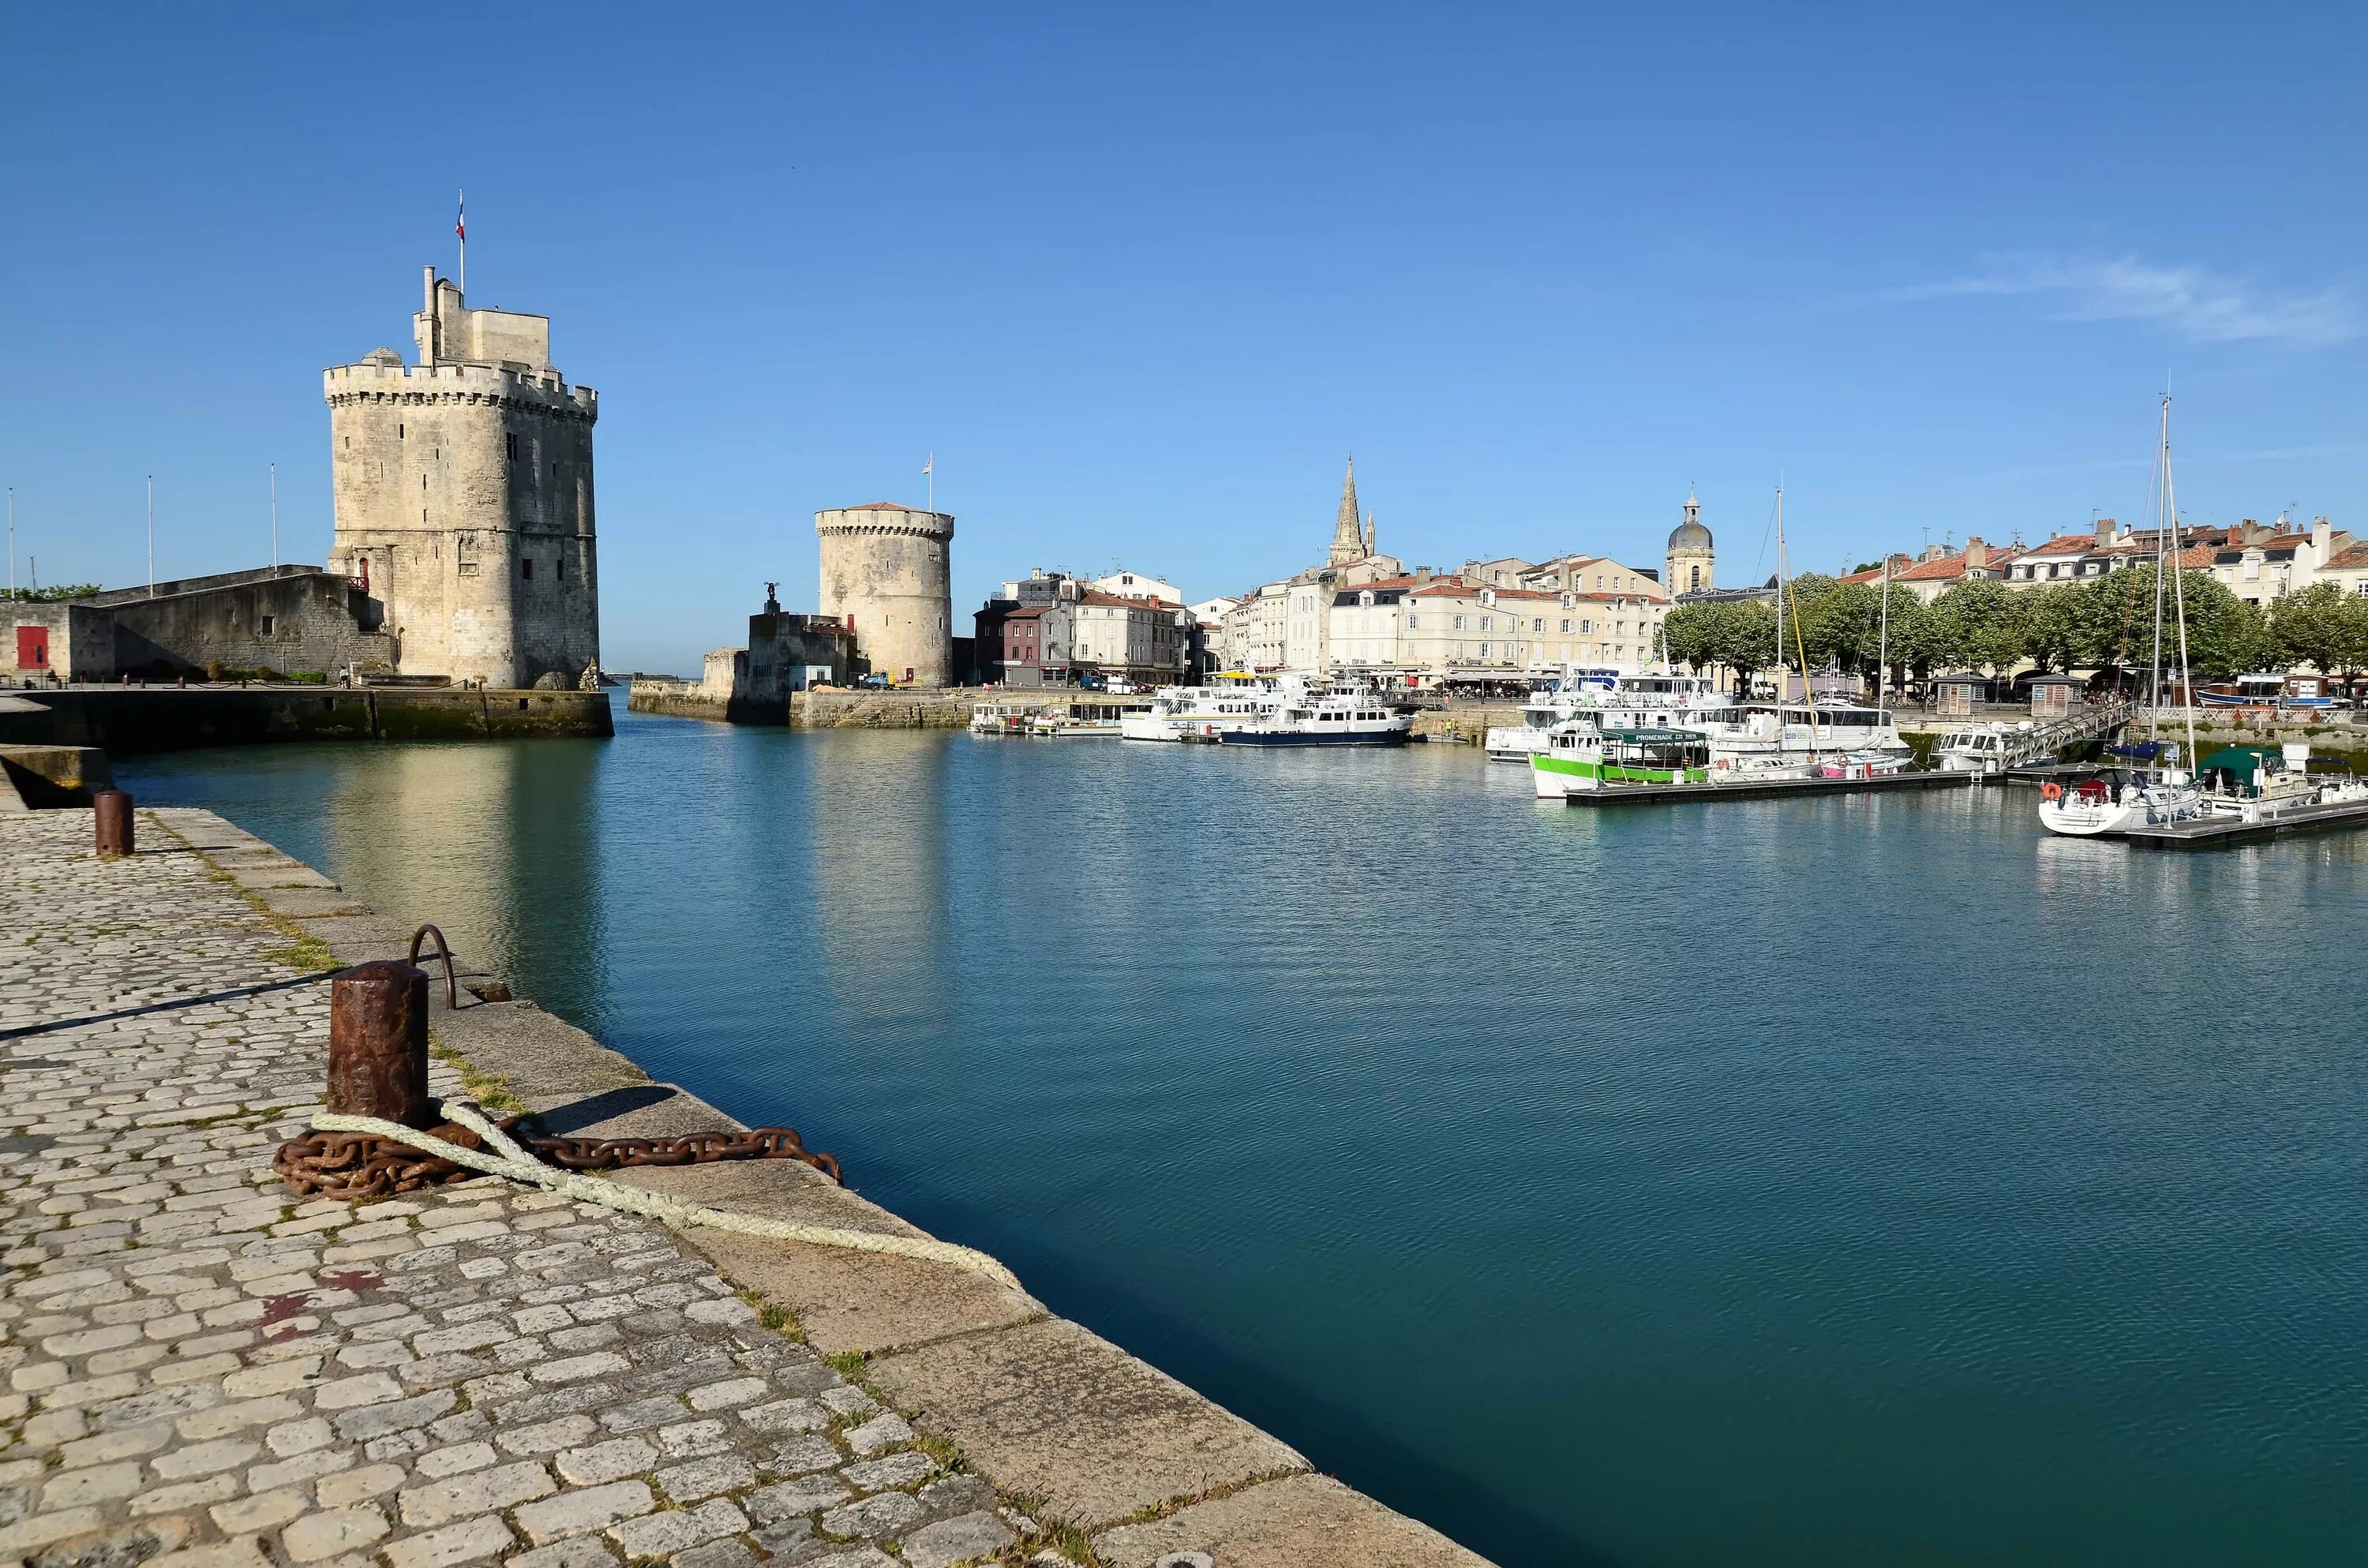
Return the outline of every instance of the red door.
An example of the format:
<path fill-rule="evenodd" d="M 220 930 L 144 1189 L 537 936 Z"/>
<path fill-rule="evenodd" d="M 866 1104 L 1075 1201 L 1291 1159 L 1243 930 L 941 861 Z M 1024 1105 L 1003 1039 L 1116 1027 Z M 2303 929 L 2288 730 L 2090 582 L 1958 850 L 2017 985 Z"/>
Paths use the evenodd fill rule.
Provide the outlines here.
<path fill-rule="evenodd" d="M 21 671 L 49 669 L 49 628 L 36 626 L 20 626 L 17 629 L 17 667 Z"/>

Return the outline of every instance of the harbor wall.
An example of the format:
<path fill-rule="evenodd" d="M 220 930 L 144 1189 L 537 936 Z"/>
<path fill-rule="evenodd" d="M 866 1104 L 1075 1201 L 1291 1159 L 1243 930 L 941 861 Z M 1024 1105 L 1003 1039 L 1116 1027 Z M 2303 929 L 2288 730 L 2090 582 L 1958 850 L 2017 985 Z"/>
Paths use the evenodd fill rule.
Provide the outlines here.
<path fill-rule="evenodd" d="M 245 687 L 71 689 L 42 691 L 14 698 L 0 716 L 0 743 L 94 746 L 117 754 L 287 741 L 371 740 L 395 741 L 609 736 L 613 733 L 613 719 L 606 692 L 476 689 L 277 687 Z"/>

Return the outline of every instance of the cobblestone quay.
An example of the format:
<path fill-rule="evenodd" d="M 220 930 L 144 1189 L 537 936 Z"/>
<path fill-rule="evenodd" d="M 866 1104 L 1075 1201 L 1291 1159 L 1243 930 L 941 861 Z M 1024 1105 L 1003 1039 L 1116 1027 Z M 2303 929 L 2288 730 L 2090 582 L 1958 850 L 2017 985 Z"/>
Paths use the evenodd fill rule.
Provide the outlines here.
<path fill-rule="evenodd" d="M 767 1561 L 824 1568 L 946 1568 L 959 1562 L 1462 1568 L 1481 1560 L 1324 1477 L 1274 1440 L 1012 1291 L 983 1303 L 914 1262 L 690 1232 L 488 1178 L 375 1204 L 291 1200 L 270 1169 L 273 1151 L 321 1108 L 330 958 L 378 957 L 393 938 L 325 880 L 204 812 L 142 812 L 138 857 L 98 861 L 88 812 L 50 812 L 0 822 L 0 1562 L 40 1568 L 258 1568 L 262 1563 L 420 1568 L 495 1560 L 544 1568 L 660 1560 L 709 1568 Z M 529 1008 L 438 1013 L 439 1040 L 467 1041 L 471 1094 L 495 1087 L 474 1072 L 494 1061 L 539 1110 L 622 1097 L 643 1111 L 584 1123 L 598 1135 L 730 1123 Z M 709 1201 L 916 1233 L 800 1165 L 632 1172 L 638 1184 Z M 462 1096 L 462 1067 L 438 1063 L 434 1092 Z"/>

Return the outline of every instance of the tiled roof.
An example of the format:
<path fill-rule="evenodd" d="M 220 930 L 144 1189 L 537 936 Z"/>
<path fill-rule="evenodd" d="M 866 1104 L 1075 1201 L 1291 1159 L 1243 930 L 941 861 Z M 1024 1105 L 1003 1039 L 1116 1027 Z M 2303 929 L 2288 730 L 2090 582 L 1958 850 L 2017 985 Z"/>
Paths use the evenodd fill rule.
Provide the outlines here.
<path fill-rule="evenodd" d="M 2093 533 L 2058 535 L 2024 551 L 2028 555 L 2059 555 L 2082 553 L 2096 548 L 2097 542 Z"/>
<path fill-rule="evenodd" d="M 1494 593 L 1498 599 L 1520 599 L 1553 602 L 1557 597 L 1554 594 L 1531 590 L 1472 585 L 1450 579 L 1435 582 L 1411 590 L 1417 597 L 1452 597 L 1476 599 L 1483 591 Z"/>
<path fill-rule="evenodd" d="M 2180 551 L 2174 560 L 2178 570 L 2210 568 L 2217 552 L 2216 547 L 2209 545 L 2199 545 Z"/>
<path fill-rule="evenodd" d="M 2368 541 L 2362 541 L 2343 550 L 2323 563 L 2321 570 L 2356 570 L 2368 568 Z"/>
<path fill-rule="evenodd" d="M 1014 609 L 1005 613 L 1002 619 L 1007 622 L 1019 619 L 1041 618 L 1048 607 L 1037 606 Z"/>
<path fill-rule="evenodd" d="M 1964 556 L 1958 554 L 1917 563 L 1893 575 L 1894 582 L 1941 581 L 1962 577 L 1965 564 Z"/>
<path fill-rule="evenodd" d="M 1083 593 L 1076 602 L 1085 605 L 1152 609 L 1181 608 L 1169 605 L 1154 597 L 1120 596 L 1088 589 Z"/>

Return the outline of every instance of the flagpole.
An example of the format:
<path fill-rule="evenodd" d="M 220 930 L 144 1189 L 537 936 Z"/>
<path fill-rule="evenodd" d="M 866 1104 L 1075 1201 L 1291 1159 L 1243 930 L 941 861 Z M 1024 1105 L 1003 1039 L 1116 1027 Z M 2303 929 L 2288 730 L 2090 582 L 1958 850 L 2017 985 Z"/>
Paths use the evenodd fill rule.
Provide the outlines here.
<path fill-rule="evenodd" d="M 153 474 L 147 477 L 147 532 L 148 584 L 150 597 L 155 597 L 155 586 L 154 551 L 154 527 Z"/>
<path fill-rule="evenodd" d="M 277 535 L 276 461 L 269 465 L 270 485 L 271 559 L 275 574 L 279 564 L 279 556 Z"/>
<path fill-rule="evenodd" d="M 934 454 L 932 449 L 925 460 L 925 474 L 928 479 L 928 510 L 934 516 Z"/>
<path fill-rule="evenodd" d="M 456 233 L 459 242 L 459 261 L 457 285 L 461 293 L 465 296 L 466 290 L 465 270 L 465 188 L 460 188 L 456 222 Z"/>

